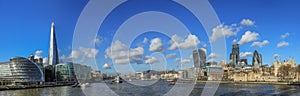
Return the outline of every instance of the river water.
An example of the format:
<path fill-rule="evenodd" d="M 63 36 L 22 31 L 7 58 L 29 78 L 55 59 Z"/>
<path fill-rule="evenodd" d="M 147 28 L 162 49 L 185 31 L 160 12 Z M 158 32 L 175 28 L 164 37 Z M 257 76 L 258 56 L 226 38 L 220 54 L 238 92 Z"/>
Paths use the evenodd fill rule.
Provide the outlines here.
<path fill-rule="evenodd" d="M 159 83 L 154 83 L 147 86 L 142 84 L 137 87 L 138 83 L 123 83 L 119 84 L 109 83 L 91 83 L 86 86 L 79 88 L 73 88 L 70 86 L 55 87 L 39 88 L 26 89 L 16 90 L 8 90 L 0 91 L 0 96 L 119 96 L 117 95 L 126 96 L 156 96 L 169 95 L 173 96 L 176 95 L 181 96 L 186 93 L 190 93 L 190 96 L 201 96 L 205 84 L 201 83 L 195 85 L 192 91 L 189 91 L 189 88 L 184 84 L 171 94 L 170 95 L 170 91 L 174 89 L 174 85 L 170 85 L 164 82 L 157 82 Z M 271 96 L 275 95 L 288 96 L 300 96 L 300 86 L 281 85 L 261 84 L 220 84 L 214 96 Z M 179 83 L 175 85 L 180 85 Z"/>

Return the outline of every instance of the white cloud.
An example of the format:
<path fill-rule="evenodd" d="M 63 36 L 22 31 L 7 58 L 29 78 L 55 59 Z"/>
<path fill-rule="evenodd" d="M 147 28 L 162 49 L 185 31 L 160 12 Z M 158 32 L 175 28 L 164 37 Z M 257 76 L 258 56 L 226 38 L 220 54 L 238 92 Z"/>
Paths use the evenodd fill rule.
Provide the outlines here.
<path fill-rule="evenodd" d="M 244 58 L 253 56 L 252 52 L 241 52 L 240 55 L 241 58 Z"/>
<path fill-rule="evenodd" d="M 163 45 L 160 39 L 161 38 L 155 38 L 150 41 L 151 43 L 149 47 L 149 50 L 155 52 L 162 52 L 163 50 Z"/>
<path fill-rule="evenodd" d="M 240 29 L 241 28 L 237 28 L 236 24 L 234 24 L 230 26 L 224 25 L 225 24 L 221 24 L 212 29 L 212 35 L 210 39 L 210 42 L 214 42 L 221 38 L 222 37 L 226 37 L 235 36 Z"/>
<path fill-rule="evenodd" d="M 274 54 L 273 57 L 275 59 L 280 58 L 280 55 L 278 54 Z"/>
<path fill-rule="evenodd" d="M 249 19 L 243 19 L 240 23 L 240 24 L 248 26 L 254 26 L 255 22 Z"/>
<path fill-rule="evenodd" d="M 219 55 L 215 53 L 211 53 L 208 57 L 209 58 L 219 58 L 220 56 Z"/>
<path fill-rule="evenodd" d="M 283 42 L 279 42 L 277 45 L 278 48 L 282 47 L 290 45 L 289 44 L 289 43 L 285 41 L 281 41 Z"/>
<path fill-rule="evenodd" d="M 176 56 L 176 53 L 172 53 L 170 54 L 169 54 L 165 57 L 168 59 L 172 58 Z"/>
<path fill-rule="evenodd" d="M 188 57 L 191 59 L 193 59 L 193 54 L 192 54 Z"/>
<path fill-rule="evenodd" d="M 103 38 L 99 36 L 97 36 L 92 42 L 92 43 L 98 45 L 96 46 L 100 46 L 102 44 L 103 40 Z"/>
<path fill-rule="evenodd" d="M 59 59 L 61 60 L 64 60 L 69 59 L 67 56 L 63 55 L 62 56 L 61 55 Z"/>
<path fill-rule="evenodd" d="M 196 35 L 193 35 L 189 34 L 187 38 L 183 40 L 184 39 L 182 39 L 176 35 L 173 35 L 170 41 L 171 45 L 168 49 L 171 50 L 180 49 L 178 48 L 183 49 L 192 49 L 197 48 L 197 47 L 200 43 L 200 41 Z"/>
<path fill-rule="evenodd" d="M 101 67 L 104 69 L 111 69 L 111 65 L 106 63 L 107 64 L 105 64 Z"/>
<path fill-rule="evenodd" d="M 208 60 L 206 61 L 208 62 L 218 62 L 213 58 Z"/>
<path fill-rule="evenodd" d="M 145 37 L 143 40 L 143 43 L 147 43 L 148 41 L 147 37 L 146 39 Z"/>
<path fill-rule="evenodd" d="M 124 44 L 118 40 L 114 42 L 113 43 L 113 44 L 105 50 L 106 54 L 105 57 L 108 58 L 109 58 L 113 60 L 115 64 L 121 64 L 136 63 L 141 64 L 143 61 L 142 56 L 143 58 L 144 53 L 144 49 L 141 47 L 134 48 L 130 49 Z"/>
<path fill-rule="evenodd" d="M 205 48 L 207 47 L 207 44 L 203 43 L 202 42 L 202 47 Z"/>
<path fill-rule="evenodd" d="M 42 55 L 43 51 L 41 50 L 37 50 L 35 53 L 35 58 L 42 58 Z"/>
<path fill-rule="evenodd" d="M 193 60 L 189 59 L 183 59 L 177 58 L 173 61 L 175 62 L 179 62 L 181 64 L 186 64 L 191 62 Z"/>
<path fill-rule="evenodd" d="M 79 51 L 76 50 L 72 50 L 71 54 L 68 56 L 68 59 L 77 59 L 81 56 L 80 55 Z"/>
<path fill-rule="evenodd" d="M 288 32 L 286 33 L 282 35 L 281 34 L 281 39 L 285 39 L 286 38 L 291 34 Z"/>
<path fill-rule="evenodd" d="M 237 44 L 238 40 L 236 39 L 235 38 L 232 42 L 233 44 Z"/>
<path fill-rule="evenodd" d="M 261 47 L 265 46 L 265 45 L 269 44 L 269 41 L 267 40 L 262 41 L 264 42 L 253 42 L 251 46 L 254 47 L 254 46 Z"/>
<path fill-rule="evenodd" d="M 258 38 L 259 34 L 255 32 L 247 31 L 246 31 L 244 35 L 243 35 L 241 39 L 238 43 L 242 45 L 252 41 L 258 40 Z"/>
<path fill-rule="evenodd" d="M 159 61 L 159 59 L 155 57 L 149 56 L 145 56 L 146 60 L 145 61 L 146 64 L 152 64 L 160 62 Z"/>
<path fill-rule="evenodd" d="M 98 55 L 99 50 L 98 50 L 94 48 L 86 48 L 80 47 L 79 50 L 84 53 L 84 56 L 88 58 L 96 58 Z"/>
<path fill-rule="evenodd" d="M 177 62 L 181 60 L 180 58 L 176 58 L 175 57 L 174 62 Z"/>

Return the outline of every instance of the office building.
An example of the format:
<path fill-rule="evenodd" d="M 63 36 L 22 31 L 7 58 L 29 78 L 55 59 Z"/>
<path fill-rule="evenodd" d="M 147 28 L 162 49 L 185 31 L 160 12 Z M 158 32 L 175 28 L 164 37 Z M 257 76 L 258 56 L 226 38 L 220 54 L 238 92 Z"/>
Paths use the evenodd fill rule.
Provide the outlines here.
<path fill-rule="evenodd" d="M 37 64 L 30 60 L 26 58 L 20 57 L 12 57 L 9 62 L 6 62 L 0 63 L 0 69 L 1 67 L 0 74 L 0 81 L 1 85 L 38 85 L 43 83 L 41 82 L 44 82 L 43 72 L 42 71 Z"/>
<path fill-rule="evenodd" d="M 73 63 L 69 62 L 65 63 L 57 64 L 55 69 L 57 81 L 72 82 L 76 82 L 76 76 L 74 70 Z"/>
<path fill-rule="evenodd" d="M 55 33 L 55 26 L 53 21 L 52 23 L 50 37 L 50 41 L 49 52 L 48 57 L 49 63 L 48 61 L 49 65 L 51 65 L 55 67 L 56 65 L 57 64 L 59 63 L 59 59 L 57 45 Z"/>
<path fill-rule="evenodd" d="M 205 50 L 201 49 L 197 49 L 199 50 L 195 50 L 193 51 L 193 55 L 194 67 L 196 68 L 200 68 L 200 69 L 204 68 L 204 64 L 206 63 L 206 54 Z"/>
<path fill-rule="evenodd" d="M 246 67 L 248 64 L 248 60 L 246 59 L 241 59 L 240 62 L 244 64 L 245 64 Z"/>
<path fill-rule="evenodd" d="M 233 44 L 232 47 L 232 51 L 230 55 L 230 66 L 234 68 L 237 67 L 241 67 L 237 65 L 239 64 L 238 63 L 240 59 L 239 53 L 240 55 L 239 48 L 239 44 Z"/>
<path fill-rule="evenodd" d="M 55 31 L 55 26 L 53 21 L 51 27 L 50 39 L 50 43 L 48 57 L 48 65 L 50 65 L 46 67 L 45 71 L 45 75 L 47 75 L 48 76 L 46 80 L 46 81 L 51 82 L 55 81 L 55 68 L 56 64 L 60 63 L 59 62 L 59 59 L 57 45 Z M 51 73 L 46 73 L 49 72 Z"/>
<path fill-rule="evenodd" d="M 259 51 L 255 50 L 253 54 L 253 59 L 252 64 L 253 68 L 260 68 L 261 65 L 262 67 L 262 55 L 257 52 Z"/>

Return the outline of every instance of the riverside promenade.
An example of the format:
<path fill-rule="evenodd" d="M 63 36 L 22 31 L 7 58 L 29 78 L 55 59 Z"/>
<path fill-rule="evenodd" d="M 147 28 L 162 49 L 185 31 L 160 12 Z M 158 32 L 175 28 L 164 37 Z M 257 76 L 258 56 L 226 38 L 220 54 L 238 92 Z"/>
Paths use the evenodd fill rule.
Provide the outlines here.
<path fill-rule="evenodd" d="M 227 84 L 266 84 L 281 85 L 300 85 L 300 82 L 256 82 L 250 81 L 252 82 L 248 81 L 242 81 L 238 82 L 232 81 L 197 81 L 197 83 L 208 83 L 208 82 L 212 83 Z"/>
<path fill-rule="evenodd" d="M 52 87 L 65 86 L 69 86 L 73 84 L 74 83 L 60 83 L 52 82 L 48 82 L 42 85 L 4 85 L 0 86 L 0 91 L 3 90 L 11 90 L 24 89 L 37 88 Z"/>

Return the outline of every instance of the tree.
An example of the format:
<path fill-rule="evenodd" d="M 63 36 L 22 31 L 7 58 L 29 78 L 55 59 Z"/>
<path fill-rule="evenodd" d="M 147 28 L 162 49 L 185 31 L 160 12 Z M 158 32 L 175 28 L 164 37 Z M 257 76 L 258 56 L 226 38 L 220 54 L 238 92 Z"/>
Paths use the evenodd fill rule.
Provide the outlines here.
<path fill-rule="evenodd" d="M 289 81 L 294 77 L 293 74 L 295 72 L 294 68 L 292 68 L 290 64 L 285 64 L 287 65 L 283 65 L 279 67 L 278 71 L 280 78 L 281 76 L 283 80 L 288 81 Z"/>
<path fill-rule="evenodd" d="M 300 73 L 300 63 L 296 68 L 296 72 L 299 73 Z"/>
<path fill-rule="evenodd" d="M 299 80 L 300 69 L 300 65 L 299 63 L 295 69 L 295 71 L 298 76 L 298 82 Z"/>

